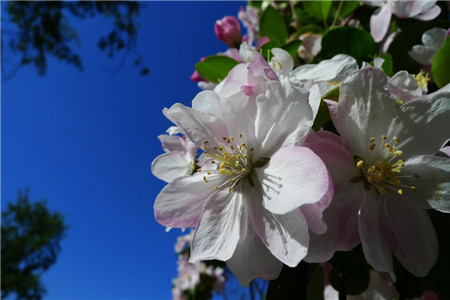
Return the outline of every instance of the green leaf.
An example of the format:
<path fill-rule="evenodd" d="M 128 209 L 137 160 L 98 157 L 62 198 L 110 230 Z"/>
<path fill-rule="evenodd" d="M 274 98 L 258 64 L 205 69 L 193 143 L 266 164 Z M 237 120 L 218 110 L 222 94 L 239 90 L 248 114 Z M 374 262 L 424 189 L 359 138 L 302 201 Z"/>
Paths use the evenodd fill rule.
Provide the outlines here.
<path fill-rule="evenodd" d="M 324 99 L 332 100 L 337 102 L 338 100 L 339 102 L 339 86 L 336 86 L 336 87 L 329 91 L 325 94 L 323 95 L 320 103 L 318 112 L 314 121 L 313 127 L 312 125 L 313 130 L 318 131 L 322 128 L 329 122 L 331 121 L 331 119 L 329 111 L 328 106 L 323 100 Z"/>
<path fill-rule="evenodd" d="M 295 34 L 296 39 L 297 38 L 301 35 L 308 32 L 317 33 L 321 33 L 325 30 L 323 28 L 317 25 L 311 24 L 304 26 L 299 29 Z"/>
<path fill-rule="evenodd" d="M 299 48 L 302 43 L 300 40 L 295 40 L 293 41 L 288 43 L 281 48 L 285 50 L 291 55 L 291 56 L 294 60 L 296 58 L 298 51 Z"/>
<path fill-rule="evenodd" d="M 322 23 L 320 20 L 310 15 L 303 7 L 302 2 L 298 2 L 294 7 L 294 12 L 297 17 L 298 20 L 303 24 L 314 24 L 318 23 L 318 24 Z"/>
<path fill-rule="evenodd" d="M 432 64 L 431 69 L 436 85 L 440 88 L 444 86 L 450 82 L 450 72 L 449 68 L 450 64 L 450 38 L 446 38 L 443 45 L 437 52 L 433 60 Z"/>
<path fill-rule="evenodd" d="M 330 16 L 335 16 L 339 9 L 339 6 L 341 6 L 339 13 L 339 18 L 337 19 L 341 20 L 351 13 L 352 12 L 359 6 L 359 2 L 357 1 L 350 1 L 344 0 L 342 1 L 333 1 L 332 6 L 330 12 Z"/>
<path fill-rule="evenodd" d="M 218 83 L 225 78 L 233 67 L 239 63 L 237 61 L 227 56 L 221 55 L 213 55 L 215 56 L 210 56 L 195 65 L 195 68 L 202 78 L 214 83 Z"/>
<path fill-rule="evenodd" d="M 389 53 L 385 53 L 385 54 L 379 56 L 379 57 L 384 59 L 384 61 L 381 67 L 388 76 L 392 76 L 393 72 L 393 64 L 392 57 Z"/>
<path fill-rule="evenodd" d="M 324 35 L 322 41 L 322 46 L 321 55 L 323 59 L 327 59 L 331 58 L 337 54 L 346 54 L 355 58 L 360 66 L 363 60 L 370 61 L 370 58 L 374 56 L 375 48 L 375 43 L 371 35 L 363 30 L 352 27 L 338 27 L 328 30 Z"/>
<path fill-rule="evenodd" d="M 286 41 L 288 34 L 287 28 L 283 18 L 277 10 L 271 6 L 268 6 L 263 13 L 261 17 L 260 24 L 260 33 L 259 33 L 261 37 L 267 36 L 271 40 L 277 40 L 280 45 L 284 45 Z"/>
<path fill-rule="evenodd" d="M 305 1 L 304 3 L 303 1 L 303 6 L 307 13 L 312 16 L 322 21 L 327 20 L 328 16 L 332 3 L 332 1 Z"/>

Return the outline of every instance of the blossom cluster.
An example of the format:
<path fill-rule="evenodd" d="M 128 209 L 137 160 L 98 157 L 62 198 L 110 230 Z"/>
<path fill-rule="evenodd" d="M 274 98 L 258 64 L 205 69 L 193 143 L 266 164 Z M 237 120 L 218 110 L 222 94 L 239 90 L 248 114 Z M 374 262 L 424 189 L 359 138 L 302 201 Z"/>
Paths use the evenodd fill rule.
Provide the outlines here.
<path fill-rule="evenodd" d="M 443 214 L 450 212 L 450 100 L 449 72 L 438 65 L 450 48 L 447 28 L 423 29 L 422 44 L 411 46 L 406 54 L 419 67 L 415 73 L 397 67 L 389 49 L 404 33 L 401 26 L 395 27 L 392 22 L 408 18 L 426 21 L 436 19 L 442 10 L 434 1 L 366 1 L 353 7 L 341 1 L 332 19 L 324 18 L 324 24 L 332 22 L 331 27 L 320 33 L 319 26 L 304 23 L 302 9 L 314 16 L 314 7 L 325 8 L 323 0 L 320 4 L 303 2 L 290 6 L 283 2 L 263 2 L 259 7 L 250 5 L 238 13 L 248 33 L 242 36 L 239 20 L 230 16 L 218 21 L 214 28 L 218 38 L 230 48 L 225 53 L 202 59 L 191 78 L 204 90 L 193 99 L 190 107 L 177 103 L 162 112 L 174 125 L 160 138 L 165 153 L 153 160 L 152 173 L 167 183 L 156 199 L 154 207 L 156 221 L 168 228 L 195 228 L 189 260 L 192 264 L 211 259 L 224 261 L 244 287 L 256 277 L 271 280 L 279 277 L 283 266 L 296 267 L 302 260 L 311 264 L 337 261 L 336 253 L 361 250 L 371 278 L 385 278 L 391 285 L 398 280 L 397 264 L 414 277 L 426 277 L 439 258 L 439 241 L 429 211 L 433 210 Z M 368 44 L 378 45 L 363 53 L 350 49 L 334 53 L 331 47 L 343 33 L 361 37 Z M 274 32 L 267 28 L 267 20 L 284 27 L 283 14 L 292 6 L 300 24 L 289 43 L 280 30 Z M 370 34 L 364 31 L 364 24 L 356 15 L 365 9 L 373 13 L 370 22 Z M 362 49 L 363 45 L 355 44 L 353 49 Z M 347 14 L 339 14 L 346 8 Z"/>
<path fill-rule="evenodd" d="M 206 298 L 210 298 L 213 292 L 223 290 L 225 285 L 224 269 L 219 265 L 208 265 L 204 262 L 188 263 L 189 253 L 194 231 L 179 237 L 175 246 L 175 251 L 178 255 L 178 274 L 177 278 L 173 279 L 173 283 L 172 292 L 174 300 L 184 300 Z"/>

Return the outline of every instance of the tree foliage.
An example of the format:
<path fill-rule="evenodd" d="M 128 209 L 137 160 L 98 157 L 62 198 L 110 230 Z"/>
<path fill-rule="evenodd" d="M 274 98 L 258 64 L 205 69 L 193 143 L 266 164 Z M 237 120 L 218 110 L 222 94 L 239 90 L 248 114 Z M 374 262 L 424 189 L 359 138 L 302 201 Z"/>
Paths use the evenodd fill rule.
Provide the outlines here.
<path fill-rule="evenodd" d="M 20 56 L 20 60 L 13 68 L 6 70 L 3 63 L 8 62 L 2 50 L 2 70 L 6 75 L 7 79 L 13 76 L 20 66 L 34 65 L 40 75 L 44 75 L 47 70 L 48 57 L 52 56 L 73 66 L 82 72 L 84 68 L 81 58 L 76 49 L 80 47 L 80 40 L 76 30 L 69 21 L 74 18 L 83 19 L 103 16 L 113 20 L 113 29 L 107 34 L 100 37 L 97 46 L 111 58 L 122 54 L 119 70 L 131 52 L 136 57 L 134 63 L 140 70 L 141 76 L 146 74 L 150 71 L 143 64 L 143 57 L 136 51 L 137 37 L 139 25 L 137 20 L 141 5 L 137 2 L 102 2 L 88 1 L 66 2 L 50 2 L 33 1 L 27 2 L 12 1 L 4 3 L 4 11 L 9 15 L 9 21 L 2 29 L 2 48 L 7 47 L 14 55 Z"/>
<path fill-rule="evenodd" d="M 60 245 L 60 241 L 65 235 L 67 227 L 64 223 L 64 218 L 59 212 L 50 212 L 46 205 L 45 200 L 31 203 L 28 196 L 28 190 L 18 193 L 17 203 L 9 203 L 7 210 L 2 213 L 1 244 L 1 271 L 2 299 L 15 292 L 17 299 L 41 299 L 46 292 L 45 288 L 41 282 L 40 278 L 43 272 L 45 271 L 56 262 L 57 256 L 61 249 Z"/>

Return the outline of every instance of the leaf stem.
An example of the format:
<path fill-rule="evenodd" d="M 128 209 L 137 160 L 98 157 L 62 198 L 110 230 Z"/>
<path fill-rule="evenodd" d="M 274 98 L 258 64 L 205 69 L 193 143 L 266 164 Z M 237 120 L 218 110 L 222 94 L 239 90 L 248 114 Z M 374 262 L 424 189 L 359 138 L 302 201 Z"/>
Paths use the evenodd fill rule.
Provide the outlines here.
<path fill-rule="evenodd" d="M 344 0 L 341 0 L 339 4 L 338 8 L 333 20 L 331 27 L 333 27 L 336 23 L 338 17 L 342 8 L 342 7 Z"/>

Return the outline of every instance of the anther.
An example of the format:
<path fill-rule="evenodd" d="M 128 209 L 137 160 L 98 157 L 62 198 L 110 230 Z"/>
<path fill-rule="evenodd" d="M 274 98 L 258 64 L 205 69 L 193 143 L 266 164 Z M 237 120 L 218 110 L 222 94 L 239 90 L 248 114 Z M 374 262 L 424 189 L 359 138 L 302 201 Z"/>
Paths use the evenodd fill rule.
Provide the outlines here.
<path fill-rule="evenodd" d="M 203 171 L 200 169 L 198 169 L 197 172 L 199 172 L 199 173 Z"/>
<path fill-rule="evenodd" d="M 374 137 L 373 136 L 370 140 L 370 142 L 374 142 L 376 138 Z"/>
<path fill-rule="evenodd" d="M 376 171 L 376 167 L 372 165 L 368 170 L 369 173 L 372 173 Z"/>
<path fill-rule="evenodd" d="M 208 182 L 205 175 L 204 177 L 203 175 L 203 180 L 206 182 Z"/>
<path fill-rule="evenodd" d="M 400 195 L 404 194 L 403 193 L 402 189 L 398 189 L 397 193 Z"/>
<path fill-rule="evenodd" d="M 359 160 L 361 161 L 357 161 L 359 162 L 356 164 L 358 168 L 360 168 L 364 165 L 364 161 L 363 160 Z"/>
<path fill-rule="evenodd" d="M 371 144 L 373 145 L 370 145 L 369 149 L 371 150 L 375 150 L 374 149 L 376 146 L 376 144 Z"/>
<path fill-rule="evenodd" d="M 416 192 L 416 187 L 415 186 L 411 186 L 411 190 L 414 192 Z"/>
<path fill-rule="evenodd" d="M 208 173 L 206 174 L 211 175 L 211 172 L 209 171 L 206 172 Z"/>
<path fill-rule="evenodd" d="M 386 148 L 390 148 L 390 144 L 389 143 L 385 143 L 384 147 Z"/>
<path fill-rule="evenodd" d="M 403 152 L 399 150 L 400 151 L 395 151 L 394 154 L 398 157 L 402 156 Z"/>
<path fill-rule="evenodd" d="M 397 144 L 400 143 L 399 139 L 398 138 L 394 136 L 393 139 Z"/>
<path fill-rule="evenodd" d="M 218 188 L 218 186 L 214 186 L 214 189 L 217 190 Z"/>
<path fill-rule="evenodd" d="M 387 139 L 387 136 L 386 135 L 382 135 L 382 139 L 385 140 Z"/>

